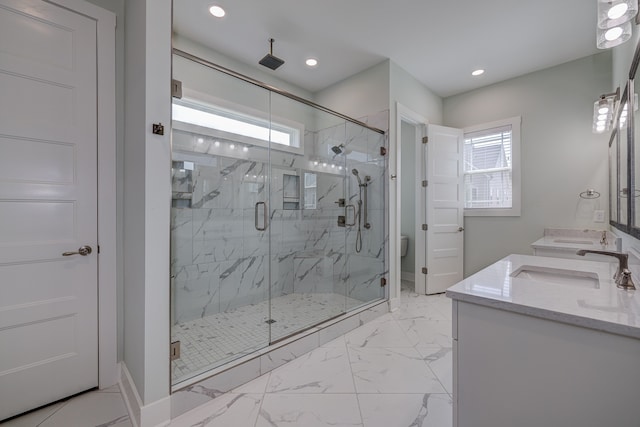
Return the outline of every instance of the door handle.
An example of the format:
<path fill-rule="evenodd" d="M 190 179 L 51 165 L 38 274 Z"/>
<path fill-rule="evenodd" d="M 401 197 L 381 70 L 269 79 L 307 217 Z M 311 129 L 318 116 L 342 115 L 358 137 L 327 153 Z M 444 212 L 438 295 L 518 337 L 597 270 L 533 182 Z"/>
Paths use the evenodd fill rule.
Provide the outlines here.
<path fill-rule="evenodd" d="M 63 256 L 68 256 L 77 255 L 86 256 L 92 253 L 92 249 L 89 245 L 85 245 L 81 247 L 76 251 L 69 252 L 65 252 L 61 255 Z"/>
<path fill-rule="evenodd" d="M 459 227 L 458 230 L 458 232 L 460 232 L 464 231 L 464 227 Z"/>
<path fill-rule="evenodd" d="M 256 230 L 261 231 L 265 231 L 267 227 L 267 213 L 266 202 L 257 202 L 255 205 L 255 210 L 254 223 Z M 260 227 L 258 223 L 258 208 L 261 203 L 263 206 L 263 216 L 264 226 Z"/>

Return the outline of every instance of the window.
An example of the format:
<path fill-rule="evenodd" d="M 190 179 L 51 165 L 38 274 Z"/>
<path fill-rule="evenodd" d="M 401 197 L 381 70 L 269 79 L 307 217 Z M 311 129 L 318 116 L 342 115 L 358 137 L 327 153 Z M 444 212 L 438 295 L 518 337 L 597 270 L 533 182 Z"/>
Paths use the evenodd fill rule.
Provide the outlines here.
<path fill-rule="evenodd" d="M 520 216 L 520 117 L 515 117 L 510 119 L 464 128 L 464 180 L 465 216 Z"/>
<path fill-rule="evenodd" d="M 253 114 L 240 111 L 241 107 L 237 106 L 237 111 L 209 104 L 205 104 L 184 99 L 178 100 L 173 99 L 172 116 L 175 128 L 188 131 L 201 131 L 207 129 L 214 132 L 210 136 L 225 137 L 258 145 L 267 146 L 270 140 L 273 149 L 302 153 L 301 136 L 304 132 L 303 126 L 296 123 L 281 123 L 261 117 L 264 113 L 253 112 Z M 280 122 L 286 122 L 283 118 Z"/>

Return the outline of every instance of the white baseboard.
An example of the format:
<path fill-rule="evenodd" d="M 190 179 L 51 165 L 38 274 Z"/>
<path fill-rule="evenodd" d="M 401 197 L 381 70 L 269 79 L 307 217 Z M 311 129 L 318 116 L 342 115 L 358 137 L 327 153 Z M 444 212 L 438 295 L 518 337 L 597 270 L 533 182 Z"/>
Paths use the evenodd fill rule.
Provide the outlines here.
<path fill-rule="evenodd" d="M 166 426 L 170 423 L 171 417 L 170 395 L 147 405 L 143 405 L 142 401 L 133 381 L 131 375 L 124 362 L 120 362 L 120 386 L 123 396 L 133 427 L 155 427 Z"/>
<path fill-rule="evenodd" d="M 410 272 L 401 271 L 401 280 L 415 282 L 415 274 Z"/>

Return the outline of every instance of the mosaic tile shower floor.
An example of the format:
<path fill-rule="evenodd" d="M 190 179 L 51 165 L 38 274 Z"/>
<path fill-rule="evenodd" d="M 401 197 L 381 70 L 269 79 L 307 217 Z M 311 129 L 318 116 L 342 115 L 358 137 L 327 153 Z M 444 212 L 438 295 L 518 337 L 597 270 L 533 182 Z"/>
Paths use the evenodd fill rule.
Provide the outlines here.
<path fill-rule="evenodd" d="M 333 293 L 316 293 L 312 294 L 294 293 L 272 299 L 270 307 L 268 301 L 242 307 L 229 311 L 215 314 L 173 326 L 172 331 L 172 341 L 181 341 L 181 358 L 172 362 L 172 380 L 174 384 L 187 379 L 242 356 L 253 352 L 268 345 L 270 329 L 273 341 L 287 336 L 301 329 L 312 326 L 344 313 L 345 308 L 352 309 L 365 303 L 361 301 Z M 270 319 L 268 311 L 271 307 L 271 324 L 267 323 Z"/>

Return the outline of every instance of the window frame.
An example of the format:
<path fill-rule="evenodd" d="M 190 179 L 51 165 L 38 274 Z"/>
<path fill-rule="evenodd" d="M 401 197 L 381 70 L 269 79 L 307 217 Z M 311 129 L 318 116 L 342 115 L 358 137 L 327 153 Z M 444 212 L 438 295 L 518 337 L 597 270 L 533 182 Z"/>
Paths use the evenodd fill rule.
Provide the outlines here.
<path fill-rule="evenodd" d="M 516 217 L 521 216 L 521 119 L 521 115 L 509 118 L 475 125 L 463 128 L 463 133 L 466 137 L 467 133 L 489 130 L 500 127 L 511 126 L 511 153 L 512 157 L 511 162 L 512 194 L 512 206 L 509 208 L 497 208 L 493 207 L 487 208 L 464 208 L 464 216 L 474 216 L 478 217 L 493 216 L 512 216 Z M 462 172 L 464 178 L 467 174 L 464 171 L 464 166 Z M 466 196 L 466 187 L 461 190 Z M 463 158 L 464 156 L 464 141 L 463 143 Z"/>
<path fill-rule="evenodd" d="M 172 125 L 175 129 L 238 142 L 300 155 L 304 155 L 305 143 L 305 128 L 304 124 L 282 117 L 276 116 L 267 112 L 252 108 L 183 87 L 183 97 L 179 99 L 172 99 L 172 109 L 174 103 L 185 107 L 216 114 L 216 110 L 223 113 L 219 115 L 240 121 L 244 121 L 249 124 L 261 126 L 270 122 L 271 129 L 288 133 L 297 141 L 298 146 L 281 144 L 274 141 L 269 141 L 185 122 L 172 118 Z"/>

